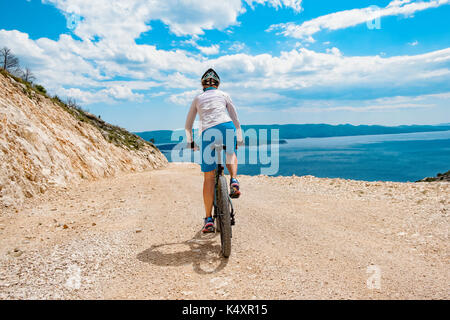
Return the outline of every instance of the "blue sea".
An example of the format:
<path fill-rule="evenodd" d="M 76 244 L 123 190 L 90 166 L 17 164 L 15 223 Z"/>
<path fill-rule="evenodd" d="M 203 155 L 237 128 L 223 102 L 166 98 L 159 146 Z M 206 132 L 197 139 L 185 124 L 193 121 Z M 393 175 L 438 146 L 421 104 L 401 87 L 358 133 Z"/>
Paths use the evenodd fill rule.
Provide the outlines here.
<path fill-rule="evenodd" d="M 434 177 L 438 173 L 442 173 L 450 170 L 450 131 L 442 131 L 438 132 L 428 132 L 397 134 L 352 136 L 321 138 L 287 139 L 287 143 L 279 145 L 278 170 L 273 176 L 290 176 L 294 174 L 298 176 L 311 175 L 318 177 L 339 178 L 372 181 L 396 181 L 401 182 L 416 181 L 426 177 Z M 239 164 L 239 174 L 254 175 L 261 174 L 261 168 L 270 165 L 254 164 Z M 170 162 L 171 160 L 170 150 L 162 150 Z M 245 152 L 248 156 L 249 148 L 245 147 L 237 151 L 241 153 Z M 271 156 L 269 147 L 269 157 Z"/>

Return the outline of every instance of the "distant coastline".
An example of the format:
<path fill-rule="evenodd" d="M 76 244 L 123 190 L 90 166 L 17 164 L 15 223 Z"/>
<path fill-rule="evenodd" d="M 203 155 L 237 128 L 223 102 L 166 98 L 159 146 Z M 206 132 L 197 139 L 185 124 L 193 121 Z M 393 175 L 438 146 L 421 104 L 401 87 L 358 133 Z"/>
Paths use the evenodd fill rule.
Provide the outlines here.
<path fill-rule="evenodd" d="M 365 125 L 360 125 L 342 124 L 338 125 L 320 124 L 291 124 L 281 125 L 277 124 L 267 125 L 242 125 L 243 130 L 253 129 L 257 131 L 263 129 L 268 130 L 275 129 L 279 129 L 279 137 L 280 141 L 289 139 L 318 138 L 351 136 L 368 135 L 395 134 L 405 133 L 426 132 L 445 131 L 450 130 L 450 124 L 445 123 L 438 125 L 407 125 L 395 126 Z M 184 137 L 184 130 L 154 130 L 156 131 L 133 132 L 145 140 L 150 141 L 157 145 L 161 146 L 178 143 L 171 140 L 174 131 L 178 137 Z"/>

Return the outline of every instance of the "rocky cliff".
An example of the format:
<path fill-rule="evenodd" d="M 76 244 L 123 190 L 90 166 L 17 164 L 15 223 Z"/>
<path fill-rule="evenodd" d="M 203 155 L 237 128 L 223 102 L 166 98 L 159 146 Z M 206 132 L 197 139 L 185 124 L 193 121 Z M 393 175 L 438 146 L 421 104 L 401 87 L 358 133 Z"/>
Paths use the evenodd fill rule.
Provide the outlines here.
<path fill-rule="evenodd" d="M 161 167 L 167 165 L 167 160 L 155 146 L 120 128 L 106 123 L 93 115 L 76 108 L 67 106 L 57 98 L 50 98 L 43 92 L 41 93 L 29 84 L 2 72 L 0 76 L 0 208 L 6 206 L 20 205 L 26 197 L 33 197 L 53 187 L 61 187 L 87 179 L 96 179 L 115 175 L 121 172 L 139 171 Z"/>
<path fill-rule="evenodd" d="M 450 182 L 450 170 L 444 173 L 438 173 L 436 177 L 428 177 L 418 181 L 416 182 L 427 182 L 442 181 L 446 181 Z"/>

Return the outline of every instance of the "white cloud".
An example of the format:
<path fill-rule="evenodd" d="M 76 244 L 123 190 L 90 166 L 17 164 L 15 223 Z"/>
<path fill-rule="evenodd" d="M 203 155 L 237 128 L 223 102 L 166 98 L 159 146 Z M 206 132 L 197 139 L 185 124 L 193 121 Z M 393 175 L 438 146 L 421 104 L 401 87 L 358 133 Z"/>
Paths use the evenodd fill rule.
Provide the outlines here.
<path fill-rule="evenodd" d="M 410 96 L 398 96 L 382 98 L 361 100 L 321 100 L 303 100 L 300 106 L 286 108 L 282 110 L 282 112 L 289 113 L 323 113 L 345 111 L 360 113 L 363 112 L 393 112 L 401 110 L 425 109 L 434 108 L 439 105 L 441 105 L 450 98 L 450 92 L 445 92 L 445 93 Z M 266 112 L 271 110 L 263 110 Z"/>
<path fill-rule="evenodd" d="M 302 100 L 300 106 L 297 101 L 291 101 L 293 105 L 297 104 L 298 106 L 283 108 L 277 111 L 290 114 L 307 113 L 324 113 L 346 111 L 358 113 L 365 112 L 394 112 L 399 110 L 418 109 L 423 109 L 434 108 L 446 101 L 450 98 L 450 92 L 445 93 L 421 95 L 417 96 L 400 96 L 385 98 L 362 100 L 332 100 L 328 99 L 322 100 Z M 270 113 L 274 112 L 274 108 L 267 106 L 263 106 L 256 104 L 250 107 L 244 104 L 239 106 L 239 110 L 248 113 Z M 276 100 L 280 101 L 284 98 L 279 96 Z"/>
<path fill-rule="evenodd" d="M 138 94 L 134 93 L 133 92 L 129 87 L 122 85 L 116 85 L 108 89 L 104 89 L 99 92 L 111 97 L 116 100 L 138 100 L 143 98 L 143 95 Z"/>
<path fill-rule="evenodd" d="M 140 34 L 150 29 L 150 21 L 159 20 L 168 26 L 170 31 L 178 36 L 193 35 L 199 35 L 204 34 L 204 30 L 224 30 L 229 27 L 238 25 L 237 16 L 246 12 L 244 2 L 252 7 L 256 4 L 268 5 L 277 9 L 283 7 L 291 8 L 297 12 L 301 11 L 301 0 L 233 0 L 208 2 L 203 0 L 167 0 L 163 1 L 145 0 L 97 0 L 93 1 L 83 0 L 42 0 L 43 2 L 55 5 L 71 22 L 75 16 L 74 33 L 83 40 L 92 39 L 96 37 L 122 43 L 130 42 L 139 37 Z"/>
<path fill-rule="evenodd" d="M 283 109 L 282 112 L 295 114 L 298 113 L 323 113 L 345 111 L 360 113 L 363 112 L 394 112 L 400 110 L 426 109 L 433 108 L 446 102 L 450 99 L 450 92 L 443 92 L 445 93 L 408 96 L 399 96 L 361 100 L 337 100 L 333 101 L 328 99 L 324 100 L 303 100 L 302 105 Z M 272 110 L 263 109 L 263 112 L 269 112 Z"/>
<path fill-rule="evenodd" d="M 11 48 L 21 59 L 23 63 L 30 66 L 38 77 L 38 80 L 51 89 L 54 86 L 65 86 L 96 87 L 107 86 L 104 82 L 117 76 L 133 78 L 135 82 L 143 79 L 152 79 L 150 82 L 146 80 L 147 86 L 151 82 L 152 86 L 167 80 L 167 73 L 171 71 L 192 73 L 200 69 L 201 63 L 197 58 L 191 57 L 185 52 L 180 50 L 171 51 L 157 50 L 155 46 L 145 45 L 138 45 L 134 42 L 126 45 L 117 46 L 110 42 L 101 41 L 97 42 L 75 40 L 67 35 L 62 35 L 58 41 L 43 38 L 36 40 L 30 39 L 27 34 L 17 31 L 0 30 L 0 43 Z"/>
<path fill-rule="evenodd" d="M 295 11 L 299 13 L 302 9 L 302 0 L 246 0 L 247 3 L 252 7 L 254 7 L 254 4 L 268 4 L 276 9 L 284 7 L 291 8 Z"/>
<path fill-rule="evenodd" d="M 195 80 L 191 78 L 186 77 L 186 76 L 179 72 L 174 72 L 176 73 L 170 74 L 168 75 L 165 80 L 161 85 L 165 87 L 166 88 L 193 88 L 198 87 L 200 82 L 199 80 Z"/>
<path fill-rule="evenodd" d="M 215 55 L 219 53 L 220 46 L 218 45 L 212 45 L 208 47 L 197 46 L 197 47 L 203 54 L 208 55 Z"/>
<path fill-rule="evenodd" d="M 224 81 L 224 87 L 230 90 L 246 88 L 261 92 L 281 93 L 285 91 L 295 91 L 296 96 L 349 91 L 353 88 L 358 88 L 353 95 L 366 91 L 376 91 L 380 96 L 389 95 L 396 90 L 407 90 L 412 87 L 425 91 L 436 87 L 436 83 L 449 83 L 449 74 L 450 48 L 420 55 L 389 57 L 371 56 L 351 57 L 345 56 L 336 48 L 328 49 L 326 53 L 317 52 L 304 48 L 283 52 L 278 57 L 269 54 L 251 55 L 241 53 L 221 56 L 215 59 L 194 57 L 181 50 L 170 51 L 158 50 L 153 46 L 132 44 L 118 48 L 103 42 L 77 41 L 64 34 L 58 41 L 46 39 L 30 40 L 26 34 L 15 31 L 0 30 L 0 43 L 9 47 L 31 66 L 41 82 L 50 89 L 55 89 L 62 87 L 77 87 L 92 90 L 109 90 L 96 97 L 102 97 L 122 99 L 137 99 L 128 91 L 110 90 L 115 85 L 120 87 L 125 85 L 131 90 L 147 90 L 157 86 L 168 88 L 194 89 L 198 84 L 198 80 L 203 71 L 210 67 L 217 69 Z M 129 85 L 123 82 L 114 84 L 112 80 L 117 76 L 133 78 Z M 179 101 L 180 96 L 176 96 L 170 101 Z"/>
<path fill-rule="evenodd" d="M 92 39 L 96 36 L 107 39 L 124 42 L 131 41 L 150 28 L 148 24 L 151 20 L 160 20 L 169 26 L 170 31 L 177 35 L 186 35 L 203 34 L 204 30 L 218 29 L 222 30 L 237 23 L 237 16 L 245 11 L 241 0 L 234 0 L 207 2 L 200 0 L 167 0 L 163 1 L 141 0 L 97 0 L 93 1 L 81 0 L 43 0 L 44 2 L 53 4 L 67 15 L 76 14 L 83 17 L 74 30 L 76 35 L 85 40 Z"/>
<path fill-rule="evenodd" d="M 450 48 L 420 55 L 383 58 L 378 56 L 346 57 L 336 48 L 329 49 L 327 53 L 320 53 L 302 48 L 303 49 L 284 52 L 278 57 L 265 54 L 254 56 L 243 54 L 237 54 L 224 56 L 208 61 L 221 75 L 223 81 L 221 88 L 231 93 L 239 105 L 251 106 L 271 106 L 276 105 L 279 109 L 288 108 L 302 100 L 318 101 L 325 96 L 329 101 L 351 99 L 362 101 L 376 97 L 391 97 L 397 93 L 413 92 L 418 95 L 439 90 L 448 90 L 449 86 L 445 85 L 450 80 L 450 72 L 445 65 L 450 58 Z M 404 108 L 423 107 L 431 103 L 411 104 L 411 99 L 405 96 L 401 101 L 387 100 L 375 100 L 369 105 L 362 103 L 351 108 L 363 107 L 367 110 L 377 110 L 393 108 Z M 197 90 L 172 95 L 170 101 L 177 104 L 188 105 Z M 439 88 L 439 83 L 444 85 Z"/>
<path fill-rule="evenodd" d="M 323 30 L 335 30 L 342 29 L 354 26 L 387 16 L 398 16 L 396 15 L 410 16 L 416 12 L 431 8 L 435 8 L 450 3 L 450 0 L 435 0 L 415 2 L 408 0 L 393 0 L 384 8 L 379 8 L 375 6 L 371 6 L 366 8 L 341 11 L 326 15 L 304 22 L 299 25 L 291 22 L 272 25 L 266 30 L 269 32 L 275 30 L 280 30 L 279 34 L 299 39 L 302 39 L 310 42 L 314 42 L 313 35 Z"/>
<path fill-rule="evenodd" d="M 416 46 L 420 43 L 416 40 L 410 43 L 408 43 L 409 45 L 414 46 Z"/>
<path fill-rule="evenodd" d="M 244 54 L 228 55 L 210 61 L 217 69 L 227 73 L 228 77 L 236 87 L 255 88 L 274 91 L 279 90 L 300 90 L 299 93 L 315 90 L 322 92 L 348 88 L 356 86 L 360 90 L 365 88 L 389 91 L 396 89 L 420 85 L 432 85 L 433 82 L 416 81 L 423 79 L 424 75 L 429 76 L 428 80 L 436 80 L 445 81 L 448 77 L 446 62 L 450 59 L 450 48 L 416 56 L 401 56 L 385 58 L 377 56 L 345 57 L 336 48 L 327 53 L 320 53 L 304 48 L 287 52 L 282 52 L 280 56 L 276 57 L 266 54 L 252 56 Z"/>
<path fill-rule="evenodd" d="M 152 93 L 151 92 L 150 97 L 158 97 L 170 94 L 166 91 L 158 91 L 160 92 Z"/>
<path fill-rule="evenodd" d="M 130 80 L 128 81 L 103 81 L 101 84 L 104 86 L 108 87 L 121 86 L 125 86 L 133 90 L 148 90 L 152 88 L 161 86 L 161 83 L 160 83 L 153 81 L 136 81 Z"/>
<path fill-rule="evenodd" d="M 180 43 L 183 45 L 190 45 L 199 50 L 202 54 L 207 55 L 215 55 L 219 54 L 220 50 L 220 45 L 218 44 L 213 44 L 209 46 L 202 46 L 198 44 L 198 41 L 204 40 L 195 34 L 191 39 L 181 41 Z"/>
<path fill-rule="evenodd" d="M 114 87 L 102 89 L 103 90 L 95 91 L 84 90 L 77 88 L 70 88 L 68 89 L 60 87 L 55 90 L 55 93 L 59 96 L 64 98 L 69 97 L 75 99 L 79 104 L 85 105 L 102 102 L 111 104 L 121 100 L 132 101 L 143 101 L 145 95 L 134 93 L 129 87 L 123 86 L 112 86 Z"/>
<path fill-rule="evenodd" d="M 327 53 L 337 56 L 342 56 L 342 54 L 338 48 L 334 47 L 333 48 L 329 49 L 331 48 L 327 48 L 326 51 Z"/>
<path fill-rule="evenodd" d="M 237 41 L 236 40 L 229 48 L 229 50 L 233 52 L 240 52 L 245 50 L 246 46 L 244 43 Z"/>
<path fill-rule="evenodd" d="M 275 56 L 270 54 L 249 55 L 241 52 L 241 43 L 234 43 L 229 49 L 230 54 L 211 59 L 199 54 L 194 55 L 183 50 L 161 50 L 152 45 L 138 45 L 135 41 L 142 31 L 148 29 L 148 21 L 155 18 L 154 12 L 149 13 L 141 5 L 150 1 L 132 0 L 125 2 L 74 0 L 67 1 L 47 0 L 70 12 L 69 5 L 78 4 L 84 19 L 75 31 L 83 40 L 76 40 L 69 35 L 61 35 L 57 41 L 44 38 L 33 40 L 24 32 L 0 30 L 0 44 L 8 46 L 20 57 L 22 62 L 30 66 L 40 82 L 53 92 L 63 96 L 72 96 L 83 103 L 106 102 L 121 100 L 140 101 L 146 96 L 168 95 L 167 102 L 188 105 L 198 91 L 200 75 L 209 67 L 216 68 L 223 80 L 222 88 L 235 95 L 240 104 L 249 107 L 275 104 L 282 109 L 296 104 L 299 100 L 311 98 L 318 99 L 323 95 L 339 99 L 342 94 L 354 97 L 366 94 L 380 97 L 399 95 L 412 88 L 420 95 L 445 89 L 450 81 L 450 48 L 414 56 L 401 56 L 385 58 L 378 56 L 344 56 L 336 46 L 321 53 L 301 47 Z M 302 1 L 258 1 L 274 6 L 278 3 L 287 6 L 296 4 L 300 5 Z M 106 17 L 95 17 L 89 10 L 99 10 L 106 6 Z M 202 47 L 205 55 L 220 49 L 217 45 Z M 408 5 L 408 1 L 391 2 L 388 7 L 397 8 Z M 209 26 L 200 22 L 192 29 L 200 32 Z M 189 41 L 190 45 L 198 46 L 199 36 L 194 35 Z M 105 38 L 96 41 L 88 40 L 98 34 Z M 178 24 L 182 25 L 192 23 L 183 20 L 180 14 Z M 127 11 L 132 17 L 123 16 Z M 118 78 L 131 80 L 114 81 Z M 175 90 L 184 92 L 174 94 Z M 156 93 L 156 87 L 162 88 Z M 230 52 L 234 45 L 235 52 Z"/>
<path fill-rule="evenodd" d="M 201 93 L 201 90 L 197 89 L 180 93 L 171 95 L 168 99 L 171 102 L 178 105 L 185 106 L 190 106 L 191 103 L 195 97 L 197 95 Z"/>
<path fill-rule="evenodd" d="M 401 109 L 433 108 L 436 105 L 432 104 L 422 104 L 404 103 L 406 104 L 386 105 L 379 105 L 357 106 L 346 106 L 324 107 L 305 107 L 289 108 L 282 111 L 285 112 L 292 113 L 305 112 L 324 112 L 339 111 L 362 112 L 380 112 L 393 111 Z"/>

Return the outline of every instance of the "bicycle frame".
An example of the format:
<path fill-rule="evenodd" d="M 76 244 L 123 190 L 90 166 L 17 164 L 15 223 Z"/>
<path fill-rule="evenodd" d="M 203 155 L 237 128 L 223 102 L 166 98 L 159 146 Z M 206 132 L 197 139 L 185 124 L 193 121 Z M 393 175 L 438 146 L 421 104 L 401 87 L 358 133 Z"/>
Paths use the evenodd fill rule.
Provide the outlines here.
<path fill-rule="evenodd" d="M 217 218 L 217 216 L 222 214 L 223 213 L 218 213 L 217 206 L 217 197 L 218 183 L 219 179 L 223 174 L 224 176 L 224 166 L 222 163 L 222 151 L 227 149 L 224 145 L 218 145 L 216 144 L 210 147 L 215 150 L 216 154 L 217 160 L 217 167 L 215 171 L 215 178 L 214 199 L 214 218 Z M 230 197 L 228 195 L 228 201 L 230 205 L 231 209 L 230 216 L 231 214 L 232 225 L 234 225 L 234 210 L 232 202 Z"/>

